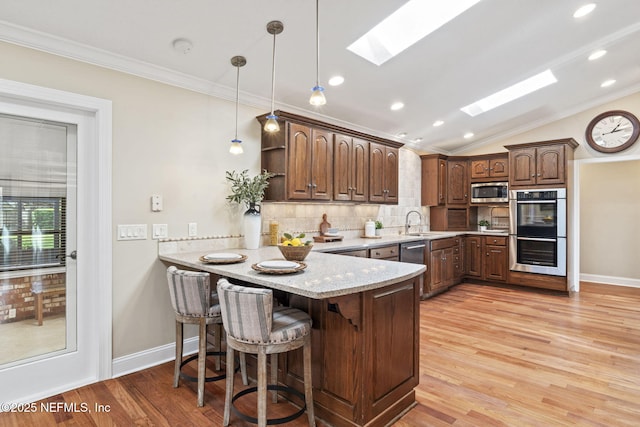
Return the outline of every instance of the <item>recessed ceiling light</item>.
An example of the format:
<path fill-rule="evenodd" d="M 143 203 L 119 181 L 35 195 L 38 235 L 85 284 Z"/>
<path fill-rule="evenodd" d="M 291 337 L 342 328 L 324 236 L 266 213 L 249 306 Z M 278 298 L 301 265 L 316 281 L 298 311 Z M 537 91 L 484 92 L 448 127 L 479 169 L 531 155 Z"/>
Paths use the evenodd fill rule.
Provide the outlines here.
<path fill-rule="evenodd" d="M 587 58 L 590 60 L 595 60 L 600 58 L 606 54 L 607 52 L 606 50 L 602 49 L 594 52 Z"/>
<path fill-rule="evenodd" d="M 463 135 L 463 136 L 465 139 L 469 139 L 473 137 L 475 135 L 471 132 L 468 132 Z"/>
<path fill-rule="evenodd" d="M 417 143 L 422 142 L 423 138 L 421 137 L 419 137 L 412 140 L 414 141 L 412 142 Z"/>
<path fill-rule="evenodd" d="M 614 84 L 617 81 L 614 79 L 610 79 L 605 81 L 601 84 L 601 87 L 608 87 Z"/>
<path fill-rule="evenodd" d="M 396 111 L 401 109 L 404 108 L 404 103 L 400 102 L 396 102 L 392 104 L 390 108 L 391 110 Z"/>
<path fill-rule="evenodd" d="M 341 85 L 344 81 L 344 77 L 337 75 L 338 76 L 334 76 L 329 79 L 328 84 L 331 86 L 337 86 Z"/>
<path fill-rule="evenodd" d="M 405 132 L 400 132 L 402 133 L 398 133 L 396 136 L 399 138 L 403 138 L 407 136 L 407 133 Z"/>
<path fill-rule="evenodd" d="M 410 0 L 386 18 L 349 46 L 347 49 L 378 66 L 395 56 L 476 4 L 481 0 L 436 1 Z"/>
<path fill-rule="evenodd" d="M 440 120 L 436 120 L 433 124 L 434 127 L 438 127 L 444 124 L 444 121 Z"/>
<path fill-rule="evenodd" d="M 511 86 L 473 103 L 461 108 L 462 111 L 473 117 L 533 92 L 558 81 L 550 70 L 545 71 Z"/>
<path fill-rule="evenodd" d="M 575 11 L 573 15 L 574 18 L 580 18 L 585 16 L 592 12 L 595 9 L 596 5 L 595 3 L 591 3 L 582 6 Z"/>

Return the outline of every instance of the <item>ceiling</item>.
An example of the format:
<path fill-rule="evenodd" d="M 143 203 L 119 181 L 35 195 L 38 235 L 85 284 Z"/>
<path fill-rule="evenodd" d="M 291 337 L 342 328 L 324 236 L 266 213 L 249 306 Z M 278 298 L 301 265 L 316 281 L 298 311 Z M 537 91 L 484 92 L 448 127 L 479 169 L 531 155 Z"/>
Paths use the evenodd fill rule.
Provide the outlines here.
<path fill-rule="evenodd" d="M 240 75 L 241 101 L 268 110 L 270 102 L 273 36 L 266 32 L 267 21 L 282 20 L 285 29 L 277 38 L 275 105 L 278 109 L 306 115 L 402 142 L 420 152 L 456 153 L 542 125 L 640 90 L 640 2 L 636 0 L 592 0 L 598 5 L 591 14 L 577 20 L 572 13 L 588 0 L 484 0 L 379 67 L 370 63 L 345 48 L 403 4 L 406 0 L 320 0 L 320 82 L 326 89 L 327 105 L 313 108 L 307 101 L 315 82 L 315 0 L 230 0 L 1 0 L 0 5 L 0 39 L 231 99 L 235 98 L 236 70 L 229 62 L 234 55 L 245 55 L 247 62 Z M 476 117 L 467 116 L 460 108 L 536 74 L 550 68 L 559 82 Z M 187 55 L 173 48 L 174 39 L 188 38 L 194 46 Z M 346 78 L 342 86 L 330 87 L 327 80 L 338 73 Z M 599 48 L 609 52 L 599 60 L 589 61 L 587 56 Z M 398 111 L 390 111 L 390 105 L 399 100 L 406 106 Z M 617 82 L 606 89 L 599 85 L 608 78 Z M 462 137 L 467 131 L 475 134 L 470 140 Z M 445 123 L 437 128 L 432 125 L 438 119 Z"/>

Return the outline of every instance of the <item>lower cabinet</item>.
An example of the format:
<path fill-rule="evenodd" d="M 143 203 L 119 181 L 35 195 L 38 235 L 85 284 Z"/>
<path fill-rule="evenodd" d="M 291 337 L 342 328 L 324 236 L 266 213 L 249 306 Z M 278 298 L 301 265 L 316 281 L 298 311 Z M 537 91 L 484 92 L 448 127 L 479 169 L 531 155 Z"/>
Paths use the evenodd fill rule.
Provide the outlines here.
<path fill-rule="evenodd" d="M 470 235 L 466 237 L 466 264 L 465 275 L 483 280 L 505 282 L 507 281 L 508 267 L 508 258 L 507 237 L 497 236 L 486 236 Z"/>
<path fill-rule="evenodd" d="M 464 271 L 461 243 L 462 237 L 443 238 L 429 241 L 430 247 L 430 252 L 427 269 L 428 273 L 428 278 L 425 282 L 424 298 L 446 290 L 449 287 L 460 282 Z"/>

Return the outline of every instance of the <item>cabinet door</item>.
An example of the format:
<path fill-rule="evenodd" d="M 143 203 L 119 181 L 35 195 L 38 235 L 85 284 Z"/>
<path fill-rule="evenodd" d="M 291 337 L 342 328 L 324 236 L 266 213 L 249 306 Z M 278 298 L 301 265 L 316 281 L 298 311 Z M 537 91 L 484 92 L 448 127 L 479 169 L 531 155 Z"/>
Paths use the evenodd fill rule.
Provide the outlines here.
<path fill-rule="evenodd" d="M 475 160 L 471 161 L 471 178 L 473 179 L 484 178 L 488 178 L 490 175 L 490 164 L 489 160 Z"/>
<path fill-rule="evenodd" d="M 472 276 L 480 278 L 482 277 L 482 266 L 483 262 L 482 251 L 482 237 L 478 236 L 468 236 L 466 239 L 466 273 L 468 276 Z"/>
<path fill-rule="evenodd" d="M 508 156 L 503 158 L 490 159 L 489 164 L 489 172 L 490 176 L 496 178 L 500 177 L 509 178 L 509 169 Z"/>
<path fill-rule="evenodd" d="M 536 184 L 536 148 L 521 148 L 523 149 L 512 150 L 509 154 L 510 182 L 510 186 L 531 186 Z"/>
<path fill-rule="evenodd" d="M 336 134 L 334 137 L 334 150 L 333 154 L 334 166 L 334 200 L 341 201 L 347 201 L 351 200 L 352 191 L 351 190 L 351 173 L 353 139 L 347 136 Z"/>
<path fill-rule="evenodd" d="M 312 187 L 311 178 L 312 167 L 311 160 L 311 147 L 312 143 L 311 128 L 307 126 L 291 123 L 289 126 L 289 133 L 287 163 L 287 191 L 289 199 L 311 199 L 312 194 L 311 187 Z"/>
<path fill-rule="evenodd" d="M 446 203 L 447 185 L 447 163 L 444 159 L 440 159 L 438 163 L 438 205 L 443 205 Z"/>
<path fill-rule="evenodd" d="M 331 200 L 333 189 L 333 164 L 332 160 L 333 154 L 333 133 L 319 129 L 313 129 L 312 133 L 311 160 L 311 183 L 312 185 L 311 198 L 315 200 Z"/>
<path fill-rule="evenodd" d="M 442 276 L 443 285 L 448 287 L 456 283 L 456 267 L 459 260 L 459 256 L 456 260 L 457 255 L 454 247 L 444 249 L 443 278 Z"/>
<path fill-rule="evenodd" d="M 384 183 L 385 202 L 392 203 L 398 203 L 398 178 L 399 168 L 398 149 L 390 147 L 385 147 Z"/>
<path fill-rule="evenodd" d="M 467 204 L 468 199 L 467 162 L 465 161 L 447 161 L 447 180 L 448 184 L 447 189 L 447 204 Z"/>
<path fill-rule="evenodd" d="M 504 281 L 507 281 L 508 259 L 508 252 L 506 246 L 498 246 L 486 244 L 484 249 L 485 253 L 484 278 L 487 280 Z"/>
<path fill-rule="evenodd" d="M 352 146 L 351 177 L 350 185 L 351 191 L 351 200 L 355 201 L 364 202 L 368 201 L 369 179 L 369 142 L 355 138 L 354 137 Z"/>
<path fill-rule="evenodd" d="M 438 250 L 432 250 L 430 256 L 430 267 L 431 271 L 430 276 L 430 293 L 444 286 L 443 278 L 444 254 L 444 249 Z"/>
<path fill-rule="evenodd" d="M 551 145 L 549 146 L 541 147 L 537 148 L 536 162 L 537 161 L 536 177 L 538 185 L 548 185 L 565 184 L 565 166 L 564 145 Z"/>
<path fill-rule="evenodd" d="M 385 146 L 374 143 L 370 143 L 370 157 L 369 196 L 369 201 L 381 203 L 385 201 L 385 181 L 384 176 L 385 154 Z"/>

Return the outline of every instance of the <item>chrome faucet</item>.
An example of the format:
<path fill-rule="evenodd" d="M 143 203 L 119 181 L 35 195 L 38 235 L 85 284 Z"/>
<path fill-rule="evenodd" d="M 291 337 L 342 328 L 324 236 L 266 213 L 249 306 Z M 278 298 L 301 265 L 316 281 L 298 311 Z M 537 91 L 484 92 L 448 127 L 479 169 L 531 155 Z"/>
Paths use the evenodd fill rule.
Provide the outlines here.
<path fill-rule="evenodd" d="M 412 210 L 407 213 L 405 221 L 405 234 L 408 234 L 410 229 L 411 225 L 409 221 L 409 216 L 411 213 L 415 213 L 419 215 L 419 221 L 418 225 L 420 226 L 422 222 L 422 216 L 420 212 L 416 210 Z"/>

